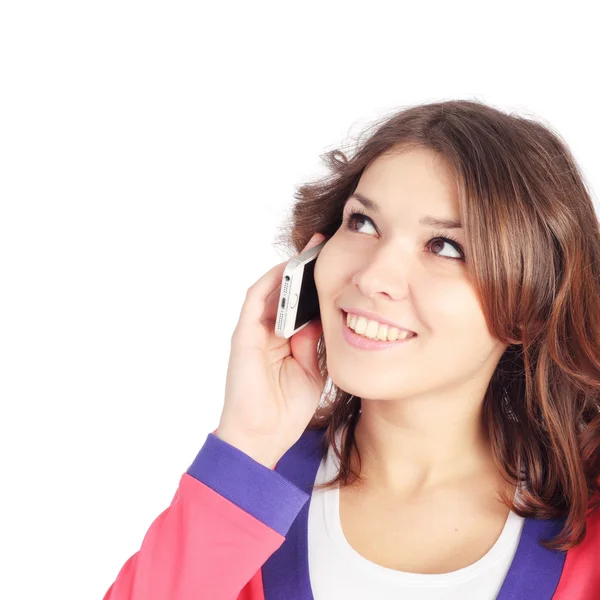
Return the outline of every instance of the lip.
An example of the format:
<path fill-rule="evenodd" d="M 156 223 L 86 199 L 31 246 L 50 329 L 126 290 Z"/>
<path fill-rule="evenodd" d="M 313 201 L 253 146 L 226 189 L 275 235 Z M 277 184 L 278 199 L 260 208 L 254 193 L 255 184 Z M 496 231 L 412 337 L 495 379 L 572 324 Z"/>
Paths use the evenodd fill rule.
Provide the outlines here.
<path fill-rule="evenodd" d="M 382 350 L 394 347 L 398 348 L 398 347 L 411 341 L 418 336 L 417 335 L 403 340 L 389 341 L 383 341 L 373 340 L 357 334 L 346 325 L 346 313 L 340 309 L 342 332 L 343 336 L 350 345 L 363 350 Z"/>
<path fill-rule="evenodd" d="M 341 308 L 343 312 L 348 313 L 359 315 L 371 320 L 374 320 L 381 324 L 386 324 L 391 327 L 395 327 L 401 330 L 405 330 L 417 334 L 408 328 L 388 320 L 375 314 L 365 310 L 356 308 L 342 306 Z"/>

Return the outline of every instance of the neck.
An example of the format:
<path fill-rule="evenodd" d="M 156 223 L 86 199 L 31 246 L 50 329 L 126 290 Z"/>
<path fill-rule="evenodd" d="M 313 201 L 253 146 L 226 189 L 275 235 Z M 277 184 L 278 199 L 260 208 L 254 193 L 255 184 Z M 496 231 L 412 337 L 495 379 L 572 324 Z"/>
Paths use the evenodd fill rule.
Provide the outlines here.
<path fill-rule="evenodd" d="M 471 408 L 465 402 L 415 401 L 362 401 L 362 410 L 355 432 L 356 442 L 360 452 L 360 472 L 365 485 L 372 489 L 392 494 L 411 494 L 430 491 L 442 486 L 468 480 L 480 476 L 497 478 L 489 441 L 485 435 L 481 417 L 481 402 L 473 404 Z"/>

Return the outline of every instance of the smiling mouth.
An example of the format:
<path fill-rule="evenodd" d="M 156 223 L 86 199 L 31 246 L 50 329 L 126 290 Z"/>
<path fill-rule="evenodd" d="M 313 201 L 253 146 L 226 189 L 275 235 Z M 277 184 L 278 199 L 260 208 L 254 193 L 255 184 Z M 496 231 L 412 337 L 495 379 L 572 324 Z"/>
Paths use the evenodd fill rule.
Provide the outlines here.
<path fill-rule="evenodd" d="M 418 337 L 416 333 L 406 330 L 394 327 L 388 326 L 387 330 L 385 330 L 386 336 L 385 340 L 380 337 L 370 337 L 366 335 L 366 331 L 361 333 L 356 332 L 348 323 L 348 313 L 341 308 L 342 319 L 345 327 L 356 335 L 368 340 L 375 342 L 391 343 L 410 340 L 414 337 Z M 397 333 L 393 332 L 392 339 L 387 338 L 388 331 L 394 329 Z"/>
<path fill-rule="evenodd" d="M 400 348 L 409 347 L 409 342 L 418 336 L 415 334 L 404 339 L 386 340 L 373 339 L 355 332 L 347 325 L 347 313 L 341 309 L 340 313 L 341 317 L 342 336 L 348 345 L 360 351 L 371 351 L 391 349 L 395 348 L 399 350 Z"/>

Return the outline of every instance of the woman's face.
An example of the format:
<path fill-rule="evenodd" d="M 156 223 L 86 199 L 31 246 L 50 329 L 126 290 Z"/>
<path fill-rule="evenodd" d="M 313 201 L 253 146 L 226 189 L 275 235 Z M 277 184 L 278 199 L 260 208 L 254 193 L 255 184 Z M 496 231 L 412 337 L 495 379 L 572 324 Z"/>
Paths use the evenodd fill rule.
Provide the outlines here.
<path fill-rule="evenodd" d="M 429 150 L 419 149 L 396 155 L 383 155 L 372 162 L 363 172 L 355 192 L 376 203 L 377 209 L 366 207 L 352 195 L 344 206 L 344 223 L 327 242 L 316 261 L 315 278 L 319 299 L 324 337 L 327 350 L 327 368 L 332 381 L 343 390 L 365 399 L 389 400 L 459 390 L 464 386 L 476 386 L 484 392 L 498 361 L 506 347 L 490 335 L 461 255 L 465 240 L 464 230 L 419 223 L 427 217 L 460 222 L 457 190 L 450 171 L 438 156 Z M 364 309 L 417 333 L 417 337 L 383 350 L 366 350 L 355 347 L 346 341 L 342 332 L 346 318 L 340 307 Z M 350 213 L 358 209 L 365 213 L 352 221 L 348 220 Z M 460 246 L 441 239 L 450 235 L 455 238 Z"/>

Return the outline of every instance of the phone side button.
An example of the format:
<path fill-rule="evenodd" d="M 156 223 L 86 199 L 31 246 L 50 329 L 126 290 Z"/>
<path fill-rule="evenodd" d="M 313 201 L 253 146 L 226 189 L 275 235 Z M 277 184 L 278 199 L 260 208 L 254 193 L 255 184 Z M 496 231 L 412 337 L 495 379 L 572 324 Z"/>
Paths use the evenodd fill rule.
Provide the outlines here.
<path fill-rule="evenodd" d="M 289 304 L 290 308 L 294 309 L 296 305 L 298 300 L 298 294 L 294 294 L 291 299 Z"/>

